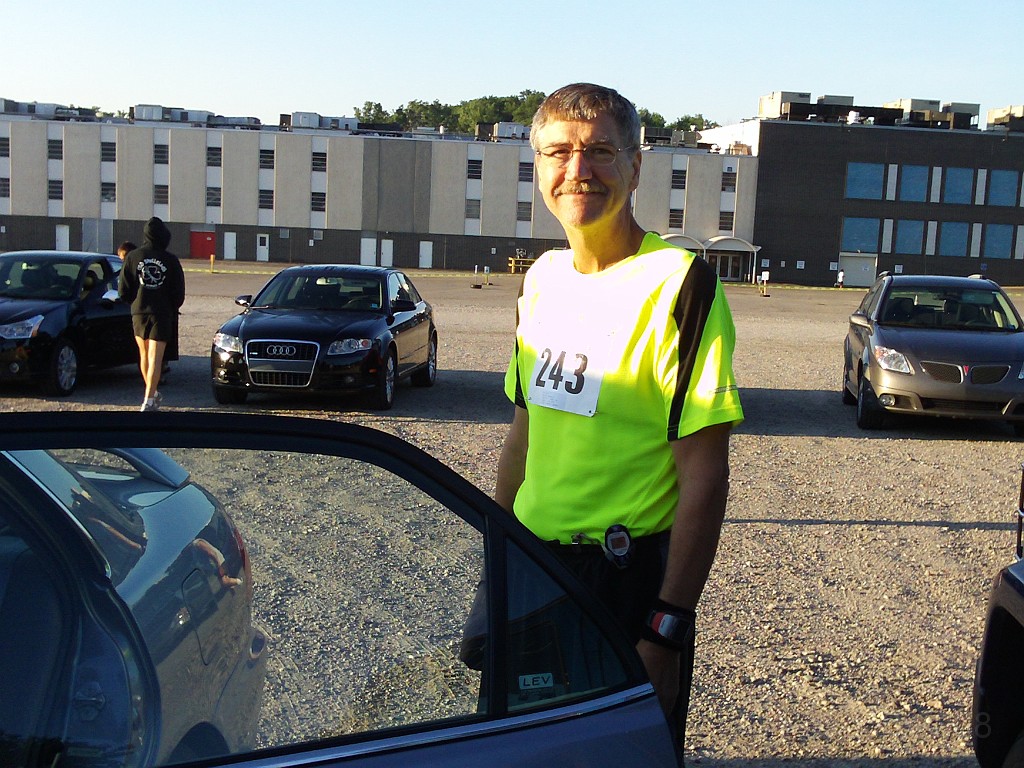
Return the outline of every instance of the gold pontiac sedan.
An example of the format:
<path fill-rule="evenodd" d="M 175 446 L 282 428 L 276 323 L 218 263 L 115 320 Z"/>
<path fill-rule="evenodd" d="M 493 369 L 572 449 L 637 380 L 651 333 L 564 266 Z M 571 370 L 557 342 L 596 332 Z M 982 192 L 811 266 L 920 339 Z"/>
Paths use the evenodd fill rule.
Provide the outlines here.
<path fill-rule="evenodd" d="M 1008 296 L 998 284 L 980 276 L 967 277 L 881 274 L 850 318 L 844 349 L 843 403 L 856 406 L 857 425 L 865 430 L 885 427 L 888 414 L 901 414 L 1005 421 L 1020 435 L 1024 435 L 1024 323 Z"/>

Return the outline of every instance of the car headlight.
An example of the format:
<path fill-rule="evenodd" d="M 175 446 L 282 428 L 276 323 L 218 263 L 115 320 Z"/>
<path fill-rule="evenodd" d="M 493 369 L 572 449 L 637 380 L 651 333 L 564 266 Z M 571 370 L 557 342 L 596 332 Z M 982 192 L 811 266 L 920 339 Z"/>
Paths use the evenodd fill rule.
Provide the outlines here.
<path fill-rule="evenodd" d="M 27 339 L 35 336 L 44 318 L 41 314 L 18 322 L 0 325 L 0 337 L 7 339 Z"/>
<path fill-rule="evenodd" d="M 333 355 L 348 354 L 372 349 L 373 343 L 372 339 L 341 339 L 333 342 L 328 346 L 327 355 Z"/>
<path fill-rule="evenodd" d="M 227 352 L 242 353 L 243 349 L 241 340 L 237 337 L 219 332 L 214 335 L 213 342 L 214 347 L 218 348 Z"/>
<path fill-rule="evenodd" d="M 909 374 L 913 371 L 905 355 L 893 349 L 885 347 L 879 346 L 874 348 L 874 357 L 881 368 L 885 370 Z"/>

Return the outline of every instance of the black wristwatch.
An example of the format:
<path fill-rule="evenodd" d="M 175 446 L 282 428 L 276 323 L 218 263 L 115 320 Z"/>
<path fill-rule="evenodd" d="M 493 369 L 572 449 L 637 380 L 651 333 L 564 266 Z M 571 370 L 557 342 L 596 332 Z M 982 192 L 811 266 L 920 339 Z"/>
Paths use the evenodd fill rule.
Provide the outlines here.
<path fill-rule="evenodd" d="M 689 646 L 695 636 L 695 620 L 696 616 L 694 611 L 676 606 L 671 606 L 659 600 L 648 616 L 642 631 L 642 638 L 654 643 L 677 650 L 683 650 Z"/>

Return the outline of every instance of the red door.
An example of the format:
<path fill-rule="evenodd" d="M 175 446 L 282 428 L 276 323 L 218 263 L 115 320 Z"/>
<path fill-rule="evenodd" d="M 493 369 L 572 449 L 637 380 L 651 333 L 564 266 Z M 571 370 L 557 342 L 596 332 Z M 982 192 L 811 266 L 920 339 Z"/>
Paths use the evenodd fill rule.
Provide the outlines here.
<path fill-rule="evenodd" d="M 189 257 L 196 258 L 208 259 L 216 254 L 216 234 L 213 232 L 190 232 L 190 248 Z"/>

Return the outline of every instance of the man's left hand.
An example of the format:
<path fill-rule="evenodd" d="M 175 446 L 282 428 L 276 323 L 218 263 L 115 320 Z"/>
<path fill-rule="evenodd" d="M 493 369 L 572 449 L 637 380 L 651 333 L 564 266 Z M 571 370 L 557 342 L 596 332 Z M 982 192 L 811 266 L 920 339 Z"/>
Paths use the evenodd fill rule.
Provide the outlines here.
<path fill-rule="evenodd" d="M 654 688 L 666 717 L 671 717 L 679 694 L 680 664 L 681 651 L 656 644 L 647 640 L 640 640 L 636 648 L 645 666 L 649 678 Z"/>

